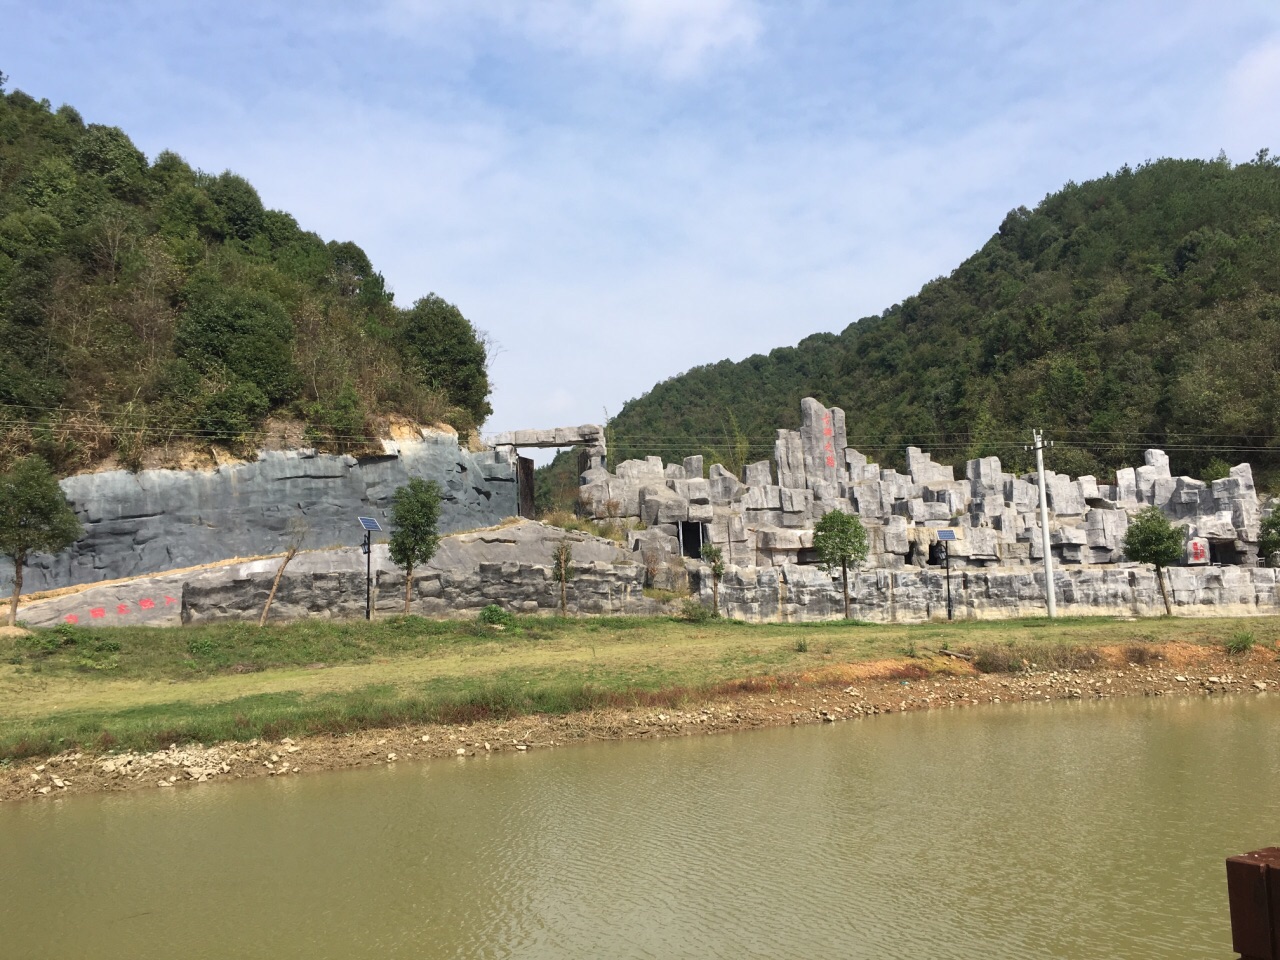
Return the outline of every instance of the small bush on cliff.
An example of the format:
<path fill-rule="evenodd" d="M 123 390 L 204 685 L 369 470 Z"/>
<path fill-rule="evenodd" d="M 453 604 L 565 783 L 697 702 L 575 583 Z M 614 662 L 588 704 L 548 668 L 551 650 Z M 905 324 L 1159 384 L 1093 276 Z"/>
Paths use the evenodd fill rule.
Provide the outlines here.
<path fill-rule="evenodd" d="M 567 585 L 574 575 L 572 564 L 572 548 L 567 540 L 561 540 L 556 546 L 553 552 L 552 578 L 559 586 L 561 616 L 567 615 Z"/>

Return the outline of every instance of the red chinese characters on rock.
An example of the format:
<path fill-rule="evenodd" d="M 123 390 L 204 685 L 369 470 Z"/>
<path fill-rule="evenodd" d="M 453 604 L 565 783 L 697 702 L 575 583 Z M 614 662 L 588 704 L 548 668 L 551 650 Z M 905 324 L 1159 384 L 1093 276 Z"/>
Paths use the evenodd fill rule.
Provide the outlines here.
<path fill-rule="evenodd" d="M 825 439 L 824 443 L 825 463 L 828 468 L 834 468 L 836 464 L 832 440 L 833 434 L 833 429 L 831 423 L 831 415 L 828 413 L 823 416 L 823 431 Z"/>

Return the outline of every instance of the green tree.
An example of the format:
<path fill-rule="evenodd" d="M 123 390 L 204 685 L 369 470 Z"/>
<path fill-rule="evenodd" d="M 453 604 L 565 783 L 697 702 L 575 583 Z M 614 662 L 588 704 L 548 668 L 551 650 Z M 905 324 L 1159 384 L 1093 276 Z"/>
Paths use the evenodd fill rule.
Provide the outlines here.
<path fill-rule="evenodd" d="M 1280 551 L 1280 503 L 1278 503 L 1262 521 L 1260 525 L 1258 543 L 1260 555 L 1268 566 L 1272 566 L 1272 559 L 1276 553 Z"/>
<path fill-rule="evenodd" d="M 849 619 L 850 607 L 848 573 L 851 566 L 855 571 L 865 562 L 868 554 L 868 539 L 866 530 L 858 517 L 838 510 L 825 514 L 815 525 L 813 545 L 822 563 L 831 572 L 838 566 L 841 570 L 845 619 Z"/>
<path fill-rule="evenodd" d="M 1140 511 L 1131 521 L 1123 541 L 1124 552 L 1131 561 L 1154 564 L 1167 615 L 1173 615 L 1164 580 L 1164 568 L 1178 563 L 1183 557 L 1185 539 L 1182 529 L 1173 527 L 1158 507 L 1150 506 Z"/>
<path fill-rule="evenodd" d="M 465 410 L 477 426 L 493 412 L 488 400 L 490 387 L 486 366 L 486 352 L 482 338 L 458 308 L 432 293 L 416 302 L 403 316 L 403 345 L 408 357 L 414 362 L 424 382 L 445 392 L 452 404 Z"/>
<path fill-rule="evenodd" d="M 237 378 L 255 386 L 272 406 L 288 399 L 296 393 L 299 379 L 292 357 L 293 326 L 288 314 L 275 298 L 264 292 L 236 286 L 220 286 L 202 279 L 191 293 L 186 311 L 178 325 L 175 338 L 176 353 L 199 368 L 208 369 L 220 366 Z"/>
<path fill-rule="evenodd" d="M 393 530 L 390 540 L 390 554 L 392 561 L 406 570 L 405 597 L 405 613 L 410 613 L 413 570 L 415 566 L 429 562 L 438 548 L 440 537 L 437 529 L 441 510 L 442 493 L 436 482 L 413 478 L 407 485 L 398 489 L 394 495 L 391 519 Z"/>
<path fill-rule="evenodd" d="M 574 575 L 572 564 L 572 548 L 567 540 L 560 540 L 553 551 L 553 559 L 552 574 L 553 580 L 559 584 L 560 596 L 560 608 L 562 617 L 567 615 L 567 583 Z"/>
<path fill-rule="evenodd" d="M 707 541 L 701 548 L 701 559 L 709 565 L 712 576 L 713 596 L 713 615 L 718 617 L 720 613 L 718 601 L 718 590 L 720 581 L 725 571 L 725 565 L 722 549 Z"/>
<path fill-rule="evenodd" d="M 53 554 L 61 551 L 79 538 L 83 531 L 81 523 L 65 499 L 54 475 L 42 458 L 30 456 L 17 460 L 9 471 L 0 475 L 0 553 L 9 558 L 14 564 L 14 585 L 8 621 L 10 626 L 15 625 L 24 568 L 29 554 L 36 552 Z"/>
<path fill-rule="evenodd" d="M 243 241 L 248 241 L 262 229 L 265 211 L 257 191 L 247 180 L 229 171 L 225 171 L 207 185 L 207 194 L 221 214 L 229 235 Z"/>

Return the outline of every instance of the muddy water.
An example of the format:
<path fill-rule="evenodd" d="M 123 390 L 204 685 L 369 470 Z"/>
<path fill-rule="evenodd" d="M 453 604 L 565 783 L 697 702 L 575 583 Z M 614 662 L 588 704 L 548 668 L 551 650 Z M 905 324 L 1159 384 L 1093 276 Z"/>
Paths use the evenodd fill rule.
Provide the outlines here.
<path fill-rule="evenodd" d="M 6 958 L 247 957 L 294 958 L 648 957 L 875 958 L 1230 958 L 1223 857 L 1280 841 L 1280 697 L 1052 705 L 913 714 L 824 727 L 579 748 L 179 790 L 8 804 L 0 809 L 0 955 Z"/>

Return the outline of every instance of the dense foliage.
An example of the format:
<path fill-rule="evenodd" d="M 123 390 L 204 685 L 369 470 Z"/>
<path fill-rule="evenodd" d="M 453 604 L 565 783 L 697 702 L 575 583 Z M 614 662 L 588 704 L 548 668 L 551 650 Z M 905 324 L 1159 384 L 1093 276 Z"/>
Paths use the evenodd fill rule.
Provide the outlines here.
<path fill-rule="evenodd" d="M 233 173 L 204 174 L 167 150 L 150 162 L 119 128 L 86 123 L 73 107 L 52 108 L 20 91 L 5 92 L 0 74 L 0 357 L 0 465 L 28 451 L 39 452 L 64 473 L 115 454 L 135 466 L 148 446 L 175 438 L 232 443 L 255 440 L 266 416 L 276 414 L 306 422 L 312 442 L 342 449 L 357 447 L 377 426 L 378 418 L 395 412 L 423 422 L 446 420 L 462 430 L 474 429 L 489 413 L 485 341 L 456 307 L 433 294 L 400 310 L 364 252 L 354 242 L 326 242 L 281 211 L 266 209 L 251 183 Z"/>
<path fill-rule="evenodd" d="M 1170 452 L 1176 472 L 1220 475 L 1223 463 L 1246 460 L 1274 472 L 1280 465 L 1280 165 L 1264 151 L 1252 162 L 1161 160 L 1082 184 L 1070 183 L 1034 208 L 1012 210 L 990 241 L 955 270 L 879 316 L 862 319 L 838 334 L 819 334 L 763 355 L 696 368 L 627 403 L 611 424 L 611 454 L 620 459 L 658 454 L 669 460 L 700 452 L 731 465 L 771 455 L 774 428 L 799 426 L 799 400 L 807 394 L 847 410 L 851 444 L 885 463 L 900 464 L 907 444 L 917 445 L 951 461 L 996 454 L 1016 469 L 1030 464 L 1022 448 L 1035 426 L 1056 440 L 1047 465 L 1060 471 L 1105 476 L 1108 468 L 1141 461 L 1141 449 L 1161 445 Z"/>
<path fill-rule="evenodd" d="M 1280 554 L 1280 503 L 1276 503 L 1261 521 L 1259 530 L 1258 543 L 1259 554 L 1268 565 L 1272 566 L 1271 560 L 1275 555 Z"/>

